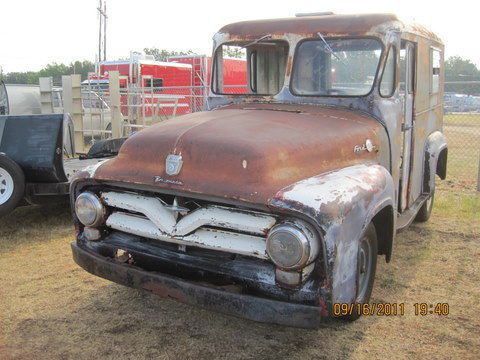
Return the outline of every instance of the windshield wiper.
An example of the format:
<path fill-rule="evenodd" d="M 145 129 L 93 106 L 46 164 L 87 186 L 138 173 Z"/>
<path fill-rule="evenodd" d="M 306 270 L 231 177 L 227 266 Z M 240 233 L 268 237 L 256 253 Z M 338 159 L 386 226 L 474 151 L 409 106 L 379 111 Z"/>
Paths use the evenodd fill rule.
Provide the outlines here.
<path fill-rule="evenodd" d="M 325 45 L 326 50 L 339 61 L 343 64 L 345 65 L 345 64 L 341 58 L 335 53 L 328 43 L 320 32 L 317 32 L 317 34 L 321 39 Z"/>
<path fill-rule="evenodd" d="M 245 45 L 244 47 L 247 47 L 258 43 L 264 40 L 269 39 L 273 36 L 269 34 L 267 35 L 265 35 L 257 39 L 252 42 Z"/>

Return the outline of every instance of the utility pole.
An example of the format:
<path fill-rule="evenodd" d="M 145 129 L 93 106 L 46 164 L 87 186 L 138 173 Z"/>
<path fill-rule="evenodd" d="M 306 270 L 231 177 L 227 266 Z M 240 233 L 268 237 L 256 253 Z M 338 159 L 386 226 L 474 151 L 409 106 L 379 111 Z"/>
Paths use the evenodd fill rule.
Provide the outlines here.
<path fill-rule="evenodd" d="M 102 0 L 99 0 L 99 6 L 97 9 L 99 13 L 99 32 L 98 37 L 99 35 L 98 42 L 98 60 L 100 63 L 102 56 L 102 22 L 103 18 L 102 13 Z"/>
<path fill-rule="evenodd" d="M 98 62 L 102 61 L 102 49 L 103 51 L 103 61 L 107 60 L 106 59 L 106 29 L 107 17 L 108 19 L 106 12 L 106 0 L 99 0 L 99 5 L 97 9 L 99 15 L 99 19 L 98 50 Z M 102 41 L 102 29 L 103 31 L 103 44 Z"/>
<path fill-rule="evenodd" d="M 104 38 L 103 51 L 104 53 L 103 60 L 106 61 L 106 48 L 107 44 L 106 39 L 107 39 L 106 35 L 107 19 L 108 17 L 106 11 L 106 0 L 104 2 L 104 8 L 103 12 L 104 20 Z"/>

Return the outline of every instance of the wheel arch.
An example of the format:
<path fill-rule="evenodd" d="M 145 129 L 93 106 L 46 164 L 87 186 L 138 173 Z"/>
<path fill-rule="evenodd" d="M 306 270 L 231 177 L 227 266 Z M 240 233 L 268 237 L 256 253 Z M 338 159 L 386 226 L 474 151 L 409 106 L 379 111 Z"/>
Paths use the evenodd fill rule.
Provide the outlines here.
<path fill-rule="evenodd" d="M 430 194 L 434 188 L 435 180 L 435 175 L 437 175 L 443 180 L 446 178 L 447 170 L 448 147 L 445 135 L 439 131 L 434 131 L 426 138 L 424 157 L 424 178 L 422 190 L 423 194 Z"/>
<path fill-rule="evenodd" d="M 396 213 L 394 207 L 391 205 L 386 205 L 377 212 L 376 213 L 371 220 L 375 227 L 376 232 L 377 236 L 378 248 L 378 255 L 385 255 L 385 259 L 387 263 L 390 262 L 393 250 L 393 245 L 395 234 L 395 221 Z"/>

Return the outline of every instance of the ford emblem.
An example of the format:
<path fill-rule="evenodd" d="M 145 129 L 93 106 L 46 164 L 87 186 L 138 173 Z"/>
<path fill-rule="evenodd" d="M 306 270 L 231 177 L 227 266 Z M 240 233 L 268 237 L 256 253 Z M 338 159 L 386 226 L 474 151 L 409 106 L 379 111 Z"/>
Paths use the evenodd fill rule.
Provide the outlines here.
<path fill-rule="evenodd" d="M 182 155 L 177 155 L 171 154 L 167 156 L 166 161 L 166 173 L 171 176 L 176 175 L 178 175 L 182 167 L 183 162 L 182 159 Z"/>

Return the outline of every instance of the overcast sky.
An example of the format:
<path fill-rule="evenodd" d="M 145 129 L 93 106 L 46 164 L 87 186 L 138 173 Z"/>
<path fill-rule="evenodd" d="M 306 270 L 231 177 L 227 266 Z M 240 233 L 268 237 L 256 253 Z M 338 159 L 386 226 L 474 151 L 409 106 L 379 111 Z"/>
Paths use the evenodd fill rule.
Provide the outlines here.
<path fill-rule="evenodd" d="M 250 19 L 288 17 L 300 12 L 332 11 L 337 13 L 394 12 L 403 20 L 416 21 L 437 33 L 445 43 L 447 56 L 458 55 L 468 58 L 480 66 L 480 46 L 477 40 L 479 17 L 474 0 L 437 1 L 417 0 L 351 0 L 317 1 L 296 0 L 292 1 L 272 0 L 203 1 L 169 0 L 107 0 L 107 12 L 109 16 L 107 34 L 107 59 L 112 60 L 128 56 L 130 50 L 141 50 L 146 47 L 154 47 L 172 50 L 191 50 L 208 55 L 211 51 L 211 38 L 220 27 L 228 23 Z M 0 64 L 4 72 L 38 70 L 50 62 L 68 63 L 74 60 L 85 59 L 94 61 L 98 46 L 98 19 L 96 9 L 99 0 L 2 0 L 0 8 Z"/>

